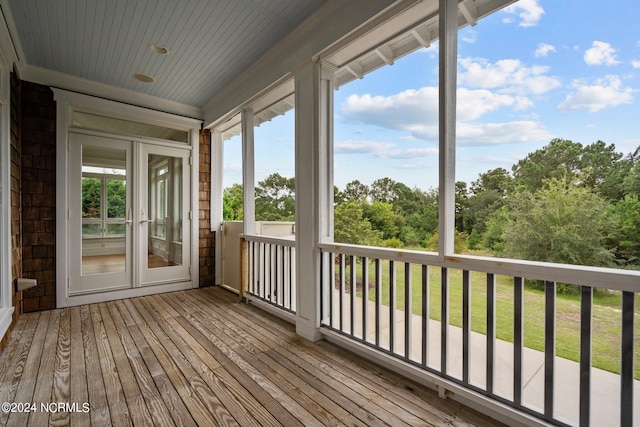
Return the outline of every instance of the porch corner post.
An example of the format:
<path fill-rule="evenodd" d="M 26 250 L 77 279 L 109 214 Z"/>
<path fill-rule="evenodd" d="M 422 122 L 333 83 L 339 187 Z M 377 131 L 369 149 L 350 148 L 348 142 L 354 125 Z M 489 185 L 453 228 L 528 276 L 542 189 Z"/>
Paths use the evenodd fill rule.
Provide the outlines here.
<path fill-rule="evenodd" d="M 320 254 L 318 243 L 332 240 L 333 234 L 333 81 L 334 71 L 315 61 L 310 61 L 295 71 L 295 156 L 296 210 L 296 281 L 297 287 L 296 300 L 296 332 L 301 336 L 312 341 L 320 340 L 321 307 Z"/>
<path fill-rule="evenodd" d="M 255 218 L 255 169 L 254 146 L 254 113 L 252 108 L 245 108 L 242 112 L 242 136 L 243 188 L 243 233 L 246 235 L 252 235 L 256 233 Z"/>
<path fill-rule="evenodd" d="M 224 144 L 222 132 L 216 130 L 212 130 L 211 135 L 211 198 L 210 202 L 211 218 L 211 231 L 215 232 L 215 285 L 219 285 L 223 283 L 222 270 L 222 239 L 221 235 L 223 219 L 223 211 L 222 207 L 223 195 L 223 172 Z"/>
<path fill-rule="evenodd" d="M 440 44 L 439 55 L 439 177 L 439 253 L 442 257 L 454 254 L 455 223 L 455 154 L 456 132 L 456 112 L 457 62 L 458 0 L 440 0 L 439 5 L 440 16 L 439 35 Z"/>

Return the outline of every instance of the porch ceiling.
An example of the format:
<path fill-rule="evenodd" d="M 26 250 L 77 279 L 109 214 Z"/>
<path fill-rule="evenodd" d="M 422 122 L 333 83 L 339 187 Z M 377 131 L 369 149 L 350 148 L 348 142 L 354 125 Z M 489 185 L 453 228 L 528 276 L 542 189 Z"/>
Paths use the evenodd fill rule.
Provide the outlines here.
<path fill-rule="evenodd" d="M 19 62 L 22 67 L 37 68 L 39 72 L 54 72 L 196 107 L 201 107 L 240 73 L 246 69 L 280 40 L 324 4 L 325 0 L 240 0 L 234 1 L 212 0 L 70 0 L 63 2 L 44 0 L 0 0 L 0 5 L 9 25 Z M 133 78 L 133 73 L 142 73 L 154 77 L 154 83 L 142 83 Z M 167 55 L 155 54 L 150 48 L 150 44 L 159 44 L 170 49 Z"/>

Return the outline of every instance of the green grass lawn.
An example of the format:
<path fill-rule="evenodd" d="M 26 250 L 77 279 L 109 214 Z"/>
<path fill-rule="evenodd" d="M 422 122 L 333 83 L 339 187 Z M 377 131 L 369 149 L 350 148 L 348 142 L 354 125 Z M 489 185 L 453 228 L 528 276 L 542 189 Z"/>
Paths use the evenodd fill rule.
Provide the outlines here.
<path fill-rule="evenodd" d="M 620 369 L 621 294 L 601 290 L 594 293 L 592 348 L 592 362 L 594 367 L 617 373 Z M 580 341 L 580 295 L 558 295 L 556 301 L 556 354 L 561 357 L 575 361 L 579 361 Z M 541 351 L 544 351 L 544 291 L 525 287 L 524 300 L 524 346 Z M 496 276 L 496 334 L 498 339 L 513 342 L 513 278 L 505 276 Z M 486 274 L 473 272 L 471 276 L 471 326 L 473 331 L 486 334 Z M 449 313 L 450 325 L 462 327 L 462 270 L 449 270 Z M 441 315 L 441 268 L 429 267 L 430 293 L 430 318 L 440 321 Z M 413 265 L 411 270 L 412 290 L 412 313 L 421 315 L 421 266 Z M 396 308 L 404 311 L 404 264 L 396 262 Z M 382 300 L 384 305 L 389 305 L 389 261 L 382 261 Z M 640 297 L 636 294 L 636 307 L 635 326 L 636 342 L 640 343 Z M 374 269 L 371 264 L 369 271 L 369 300 L 375 300 L 375 294 L 372 287 L 374 282 Z M 640 380 L 640 349 L 635 348 L 635 378 Z M 361 267 L 357 265 L 357 280 L 361 283 Z"/>

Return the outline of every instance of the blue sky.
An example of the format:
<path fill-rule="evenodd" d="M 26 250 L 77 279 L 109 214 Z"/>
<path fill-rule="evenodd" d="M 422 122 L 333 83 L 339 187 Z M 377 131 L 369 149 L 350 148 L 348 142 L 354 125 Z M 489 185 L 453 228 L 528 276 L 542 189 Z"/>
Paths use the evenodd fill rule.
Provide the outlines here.
<path fill-rule="evenodd" d="M 521 0 L 513 5 L 478 22 L 477 26 L 460 29 L 458 53 L 458 105 L 456 179 L 471 183 L 481 173 L 499 166 L 509 170 L 514 163 L 557 137 L 587 144 L 600 140 L 615 144 L 618 150 L 626 154 L 640 146 L 640 31 L 636 22 L 640 12 L 640 2 L 633 0 L 611 0 L 605 3 L 592 0 Z M 366 184 L 386 176 L 412 187 L 437 187 L 438 165 L 437 64 L 438 46 L 435 42 L 429 49 L 422 49 L 338 89 L 335 94 L 335 183 L 341 190 L 347 182 L 357 179 Z M 256 181 L 274 172 L 293 177 L 293 111 L 256 128 Z M 225 187 L 240 180 L 239 142 L 225 144 Z"/>

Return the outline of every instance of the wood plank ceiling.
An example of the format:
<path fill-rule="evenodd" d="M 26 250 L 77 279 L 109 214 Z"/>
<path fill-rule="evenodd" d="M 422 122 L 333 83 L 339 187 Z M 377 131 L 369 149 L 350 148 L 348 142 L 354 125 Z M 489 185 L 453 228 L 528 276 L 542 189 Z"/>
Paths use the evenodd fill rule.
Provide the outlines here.
<path fill-rule="evenodd" d="M 300 24 L 323 4 L 323 0 L 73 0 L 60 1 L 40 0 L 3 0 L 2 5 L 8 3 L 18 36 L 18 41 L 24 57 L 19 59 L 29 65 L 162 98 L 184 104 L 201 107 L 238 74 L 247 68 L 283 37 Z M 131 77 L 135 73 L 143 73 L 154 77 L 154 83 L 142 83 Z M 155 43 L 169 48 L 167 56 L 152 52 L 150 45 Z"/>

